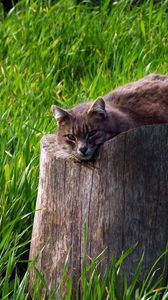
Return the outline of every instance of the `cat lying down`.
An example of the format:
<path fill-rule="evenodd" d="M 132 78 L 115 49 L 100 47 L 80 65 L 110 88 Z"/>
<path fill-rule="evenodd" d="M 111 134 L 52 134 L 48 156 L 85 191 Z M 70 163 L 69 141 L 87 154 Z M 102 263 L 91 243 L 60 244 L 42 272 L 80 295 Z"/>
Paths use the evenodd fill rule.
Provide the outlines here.
<path fill-rule="evenodd" d="M 98 147 L 106 141 L 121 133 L 143 125 L 168 123 L 168 76 L 151 74 L 142 79 L 119 88 L 104 96 L 99 97 L 97 100 L 83 103 L 76 106 L 70 109 L 65 110 L 54 105 L 51 108 L 54 116 L 58 123 L 58 129 L 56 135 L 60 157 L 70 157 L 78 160 L 87 161 L 92 159 Z"/>

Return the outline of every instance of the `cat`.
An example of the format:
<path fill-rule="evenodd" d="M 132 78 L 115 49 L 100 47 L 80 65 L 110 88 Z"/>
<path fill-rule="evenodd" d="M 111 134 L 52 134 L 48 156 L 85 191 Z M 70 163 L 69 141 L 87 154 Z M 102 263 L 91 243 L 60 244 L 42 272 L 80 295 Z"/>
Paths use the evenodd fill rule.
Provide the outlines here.
<path fill-rule="evenodd" d="M 66 158 L 66 157 L 70 157 L 80 161 L 88 161 L 92 159 L 96 151 L 101 144 L 121 133 L 143 125 L 168 123 L 168 76 L 164 75 L 150 74 L 140 80 L 126 85 L 112 91 L 106 95 L 98 98 L 94 101 L 86 102 L 80 104 L 70 109 L 65 110 L 52 104 L 51 110 L 58 123 L 58 128 L 56 136 L 58 147 L 58 156 Z"/>

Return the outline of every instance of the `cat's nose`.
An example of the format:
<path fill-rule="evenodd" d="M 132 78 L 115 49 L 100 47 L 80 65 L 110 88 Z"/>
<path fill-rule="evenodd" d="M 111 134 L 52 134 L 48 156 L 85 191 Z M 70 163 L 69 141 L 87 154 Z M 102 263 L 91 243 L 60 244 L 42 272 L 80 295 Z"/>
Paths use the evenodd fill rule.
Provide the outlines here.
<path fill-rule="evenodd" d="M 86 146 L 83 146 L 79 147 L 78 151 L 79 149 L 79 153 L 80 151 L 84 156 L 86 154 L 87 148 Z"/>

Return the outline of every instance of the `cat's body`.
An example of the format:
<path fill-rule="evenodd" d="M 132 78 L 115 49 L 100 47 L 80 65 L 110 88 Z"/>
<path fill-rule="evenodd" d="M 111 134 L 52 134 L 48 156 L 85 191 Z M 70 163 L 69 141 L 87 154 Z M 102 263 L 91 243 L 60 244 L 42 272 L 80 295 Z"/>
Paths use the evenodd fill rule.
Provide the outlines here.
<path fill-rule="evenodd" d="M 136 82 L 128 84 L 109 93 L 93 102 L 87 102 L 80 104 L 69 110 L 63 110 L 55 106 L 52 106 L 52 110 L 55 117 L 59 123 L 57 134 L 57 140 L 60 156 L 65 157 L 73 157 L 79 160 L 90 160 L 93 156 L 98 147 L 106 141 L 112 138 L 120 133 L 139 126 L 153 124 L 168 123 L 168 76 L 151 74 Z"/>

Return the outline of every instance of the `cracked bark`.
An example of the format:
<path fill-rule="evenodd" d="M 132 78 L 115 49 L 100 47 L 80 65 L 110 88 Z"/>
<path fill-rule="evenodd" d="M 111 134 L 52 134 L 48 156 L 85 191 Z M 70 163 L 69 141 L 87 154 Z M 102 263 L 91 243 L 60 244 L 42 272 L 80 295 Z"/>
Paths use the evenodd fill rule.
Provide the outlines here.
<path fill-rule="evenodd" d="M 120 135 L 103 145 L 100 150 L 92 169 L 86 164 L 74 163 L 73 161 L 57 158 L 57 147 L 54 135 L 45 136 L 41 142 L 40 176 L 30 253 L 31 261 L 40 251 L 44 247 L 37 263 L 37 267 L 42 271 L 51 289 L 60 281 L 65 261 L 69 254 L 69 273 L 72 273 L 75 287 L 80 276 L 82 257 L 85 252 L 91 257 L 95 257 L 106 248 L 105 257 L 100 267 L 103 272 L 109 264 L 112 256 L 118 257 L 127 249 L 137 242 L 139 246 L 127 260 L 125 266 L 130 277 L 142 254 L 145 249 L 144 271 L 150 268 L 156 257 L 164 251 L 168 240 L 168 125 L 157 125 L 143 127 Z M 87 236 L 86 249 L 84 249 L 83 232 L 84 224 L 86 224 Z M 34 276 L 32 271 L 30 279 L 30 291 L 33 285 Z"/>

